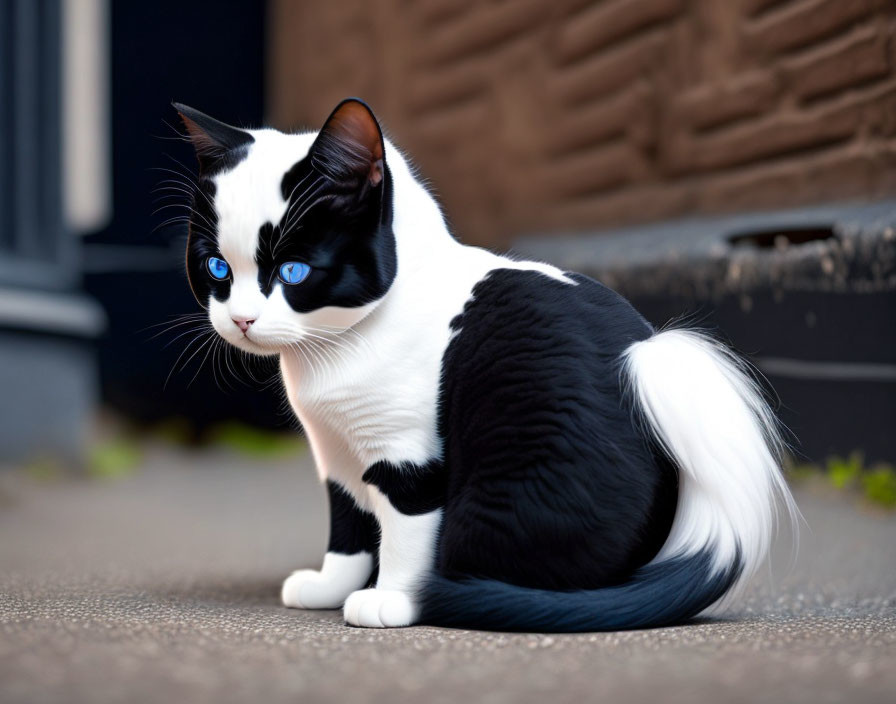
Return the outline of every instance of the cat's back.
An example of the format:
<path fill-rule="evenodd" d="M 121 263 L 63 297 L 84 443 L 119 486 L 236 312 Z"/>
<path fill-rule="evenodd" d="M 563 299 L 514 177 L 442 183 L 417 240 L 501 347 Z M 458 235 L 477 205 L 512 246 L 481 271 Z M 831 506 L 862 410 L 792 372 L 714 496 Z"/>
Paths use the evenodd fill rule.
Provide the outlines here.
<path fill-rule="evenodd" d="M 632 343 L 650 336 L 654 330 L 624 297 L 601 283 L 581 274 L 565 272 L 555 277 L 539 269 L 497 268 L 490 271 L 473 286 L 470 296 L 461 313 L 452 320 L 451 328 L 460 347 L 464 341 L 472 348 L 493 347 L 505 343 L 512 347 L 524 346 L 543 347 L 545 352 L 558 351 L 557 346 L 572 345 L 570 353 L 583 346 L 604 355 L 617 356 Z"/>
<path fill-rule="evenodd" d="M 651 326 L 622 296 L 591 278 L 575 273 L 551 275 L 535 270 L 500 268 L 492 270 L 475 285 L 461 313 L 451 321 L 451 337 L 442 361 L 440 429 L 450 451 L 465 456 L 479 452 L 487 454 L 506 443 L 518 446 L 523 437 L 535 449 L 551 443 L 545 428 L 559 433 L 561 443 L 580 435 L 577 452 L 591 452 L 609 437 L 630 436 L 634 444 L 642 441 L 633 428 L 620 374 L 622 353 L 631 345 L 654 334 Z"/>

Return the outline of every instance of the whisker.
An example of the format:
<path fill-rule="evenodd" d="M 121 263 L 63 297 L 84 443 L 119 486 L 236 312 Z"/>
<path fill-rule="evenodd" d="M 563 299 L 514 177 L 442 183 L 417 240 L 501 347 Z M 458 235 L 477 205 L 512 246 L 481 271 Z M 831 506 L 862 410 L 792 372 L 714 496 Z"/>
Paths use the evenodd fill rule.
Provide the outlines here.
<path fill-rule="evenodd" d="M 137 333 L 143 333 L 158 327 L 189 322 L 192 322 L 199 319 L 205 318 L 207 314 L 203 312 L 198 312 L 171 316 L 168 320 L 152 324 L 138 330 Z"/>
<path fill-rule="evenodd" d="M 164 155 L 185 171 L 179 171 L 163 167 L 154 167 L 153 170 L 162 171 L 180 177 L 186 178 L 189 183 L 193 188 L 195 192 L 203 196 L 213 210 L 216 209 L 212 201 L 194 178 L 189 170 L 179 161 L 170 155 Z"/>
<path fill-rule="evenodd" d="M 321 180 L 321 176 L 317 176 L 308 187 L 304 193 L 295 200 L 292 199 L 296 191 L 307 182 L 310 177 L 314 175 L 314 171 L 310 172 L 304 177 L 294 186 L 286 200 L 290 204 L 284 216 L 288 216 L 290 212 L 294 208 L 296 203 L 301 201 L 305 194 Z"/>
<path fill-rule="evenodd" d="M 203 336 L 198 335 L 186 345 L 176 360 L 163 385 L 163 389 L 166 389 L 171 377 L 177 368 L 180 361 L 193 344 L 197 343 Z M 205 341 L 200 344 L 196 351 L 186 361 L 179 369 L 183 369 L 195 355 L 200 350 L 207 344 L 209 340 L 213 339 L 214 331 L 205 333 L 208 337 Z"/>
<path fill-rule="evenodd" d="M 300 222 L 301 220 L 311 209 L 324 202 L 335 199 L 336 196 L 333 194 L 327 194 L 317 199 L 309 205 L 294 219 L 296 223 Z"/>
<path fill-rule="evenodd" d="M 210 353 L 214 348 L 220 338 L 219 336 L 217 339 L 213 338 L 212 337 L 213 343 L 208 349 L 202 359 L 195 373 L 187 385 L 187 388 L 189 388 L 198 376 L 202 369 L 205 363 L 208 359 Z"/>
<path fill-rule="evenodd" d="M 310 184 L 306 190 L 296 200 L 292 202 L 284 216 L 281 220 L 285 222 L 284 228 L 289 229 L 297 220 L 292 216 L 301 208 L 327 184 L 322 179 L 318 178 Z"/>
<path fill-rule="evenodd" d="M 183 331 L 178 334 L 172 339 L 163 345 L 162 349 L 166 349 L 171 346 L 177 341 L 187 335 L 210 329 L 210 325 L 206 324 L 199 324 L 185 331 Z M 151 340 L 158 336 L 156 334 Z"/>

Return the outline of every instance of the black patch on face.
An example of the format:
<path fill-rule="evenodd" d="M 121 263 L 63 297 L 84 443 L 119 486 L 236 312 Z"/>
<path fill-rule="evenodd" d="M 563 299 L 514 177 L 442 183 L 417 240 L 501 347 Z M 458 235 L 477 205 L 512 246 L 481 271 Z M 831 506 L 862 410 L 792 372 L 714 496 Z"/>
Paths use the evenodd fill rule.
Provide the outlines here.
<path fill-rule="evenodd" d="M 224 258 L 217 245 L 217 214 L 212 206 L 216 190 L 215 184 L 210 178 L 200 177 L 197 184 L 198 188 L 192 199 L 192 211 L 190 219 L 186 263 L 188 277 L 192 291 L 198 302 L 203 308 L 207 307 L 211 296 L 222 303 L 230 296 L 231 277 L 219 281 L 210 275 L 207 264 L 210 257 Z"/>
<path fill-rule="evenodd" d="M 281 180 L 280 191 L 288 205 L 280 222 L 263 224 L 259 230 L 256 257 L 260 290 L 268 297 L 278 284 L 283 288 L 284 297 L 294 311 L 305 313 L 328 306 L 353 308 L 363 306 L 384 296 L 394 280 L 397 269 L 397 255 L 393 230 L 393 184 L 390 170 L 382 158 L 372 160 L 373 167 L 361 168 L 365 151 L 355 152 L 356 147 L 325 126 L 306 157 L 293 165 Z M 212 204 L 215 188 L 212 179 L 200 177 L 200 191 L 194 199 L 187 258 L 187 269 L 194 294 L 201 305 L 206 306 L 210 295 L 223 302 L 230 295 L 230 280 L 217 281 L 207 272 L 208 257 L 221 257 L 217 244 L 217 218 Z M 308 278 L 293 286 L 279 281 L 279 269 L 285 262 L 301 262 L 312 267 Z M 246 147 L 238 147 L 233 152 L 234 165 L 245 156 Z M 371 172 L 380 177 L 375 183 L 370 177 Z"/>
<path fill-rule="evenodd" d="M 208 269 L 208 260 L 211 256 L 224 259 L 218 247 L 217 236 L 218 219 L 213 205 L 216 187 L 212 177 L 220 173 L 234 169 L 248 156 L 249 148 L 255 141 L 254 137 L 247 131 L 225 124 L 195 109 L 179 103 L 173 103 L 180 115 L 195 150 L 199 167 L 198 179 L 190 203 L 191 209 L 186 257 L 186 268 L 191 289 L 199 304 L 204 308 L 208 306 L 209 298 L 213 296 L 217 301 L 225 301 L 230 295 L 231 275 L 221 281 L 212 277 Z"/>
<path fill-rule="evenodd" d="M 265 223 L 259 230 L 256 258 L 260 288 L 267 297 L 276 285 L 282 285 L 285 299 L 296 312 L 309 312 L 325 306 L 358 307 L 379 299 L 389 290 L 397 269 L 397 259 L 392 224 L 392 179 L 388 167 L 380 184 L 340 184 L 316 171 L 309 157 L 296 164 L 284 177 L 281 188 L 292 195 L 283 217 L 277 224 Z M 217 281 L 208 273 L 208 257 L 222 257 L 217 245 L 217 216 L 213 207 L 215 186 L 211 179 L 203 178 L 199 182 L 200 192 L 194 197 L 187 254 L 187 269 L 192 289 L 200 305 L 206 306 L 210 295 L 223 302 L 230 294 L 230 280 Z M 289 261 L 303 262 L 311 267 L 309 277 L 294 286 L 282 283 L 278 275 L 280 266 Z"/>
<path fill-rule="evenodd" d="M 554 590 L 590 589 L 622 583 L 656 554 L 668 536 L 677 503 L 677 474 L 670 462 L 650 445 L 638 427 L 620 381 L 619 355 L 632 343 L 652 335 L 651 326 L 619 295 L 585 276 L 569 275 L 578 285 L 568 285 L 536 272 L 497 270 L 474 287 L 471 300 L 451 325 L 457 333 L 444 353 L 439 424 L 449 482 L 437 562 L 442 575 L 485 577 L 523 586 Z"/>
<path fill-rule="evenodd" d="M 326 306 L 359 307 L 385 296 L 395 276 L 397 260 L 392 224 L 392 179 L 388 169 L 379 185 L 356 181 L 340 182 L 322 174 L 315 168 L 313 153 L 289 169 L 281 183 L 281 190 L 288 199 L 287 211 L 277 224 L 267 223 L 260 228 L 256 259 L 259 269 L 259 284 L 264 294 L 268 296 L 276 285 L 281 285 L 285 299 L 296 312 L 309 312 Z M 299 284 L 289 285 L 281 282 L 278 273 L 282 264 L 293 261 L 303 262 L 311 267 L 310 275 Z"/>

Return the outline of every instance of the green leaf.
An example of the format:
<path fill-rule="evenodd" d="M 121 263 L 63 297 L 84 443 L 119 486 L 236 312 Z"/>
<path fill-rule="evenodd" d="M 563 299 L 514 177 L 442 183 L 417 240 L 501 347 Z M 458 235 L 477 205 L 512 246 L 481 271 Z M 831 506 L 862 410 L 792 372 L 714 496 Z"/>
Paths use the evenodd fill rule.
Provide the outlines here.
<path fill-rule="evenodd" d="M 123 438 L 120 438 L 97 444 L 90 449 L 87 468 L 89 476 L 99 479 L 115 479 L 131 475 L 135 470 L 141 459 L 141 453 L 139 447 L 133 442 Z"/>
<path fill-rule="evenodd" d="M 301 454 L 306 448 L 304 439 L 297 434 L 277 433 L 258 429 L 239 423 L 227 423 L 218 426 L 211 432 L 210 437 L 211 441 L 228 447 L 244 454 L 259 457 L 284 457 Z"/>
<path fill-rule="evenodd" d="M 842 489 L 852 485 L 862 472 L 863 460 L 863 454 L 857 451 L 852 453 L 849 458 L 845 459 L 836 456 L 830 457 L 827 463 L 828 476 L 830 481 L 835 488 Z"/>
<path fill-rule="evenodd" d="M 862 482 L 866 498 L 875 503 L 888 508 L 896 508 L 896 472 L 891 465 L 881 464 L 866 472 L 862 478 Z"/>

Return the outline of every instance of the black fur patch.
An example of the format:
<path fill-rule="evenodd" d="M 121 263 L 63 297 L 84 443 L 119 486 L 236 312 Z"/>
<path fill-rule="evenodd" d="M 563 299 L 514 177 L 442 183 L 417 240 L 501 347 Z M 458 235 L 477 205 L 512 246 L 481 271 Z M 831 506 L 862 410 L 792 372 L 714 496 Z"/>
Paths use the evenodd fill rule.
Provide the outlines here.
<path fill-rule="evenodd" d="M 280 222 L 263 224 L 259 231 L 256 259 L 261 290 L 267 296 L 279 282 L 278 273 L 281 264 L 292 261 L 302 262 L 312 267 L 309 276 L 297 285 L 282 284 L 285 299 L 296 312 L 309 312 L 326 306 L 359 307 L 383 297 L 393 282 L 397 269 L 396 245 L 392 230 L 393 210 L 393 184 L 388 165 L 383 165 L 383 177 L 376 185 L 349 173 L 341 175 L 332 166 L 338 162 L 334 140 L 322 131 L 305 158 L 293 165 L 281 180 L 280 191 L 289 204 Z M 217 244 L 217 216 L 213 206 L 215 183 L 203 173 L 199 182 L 201 192 L 193 197 L 187 258 L 187 269 L 192 289 L 200 305 L 207 306 L 210 295 L 223 302 L 230 294 L 230 280 L 218 281 L 212 278 L 206 267 L 209 256 L 221 257 Z M 234 168 L 248 151 L 242 146 L 229 154 L 226 168 Z M 325 174 L 320 163 L 330 165 Z"/>
<path fill-rule="evenodd" d="M 373 515 L 359 508 L 352 497 L 338 484 L 332 481 L 327 481 L 331 523 L 328 552 L 350 555 L 365 552 L 376 555 L 379 539 L 379 527 Z"/>
<path fill-rule="evenodd" d="M 677 477 L 674 468 L 651 448 L 638 430 L 620 385 L 620 354 L 632 343 L 652 335 L 651 327 L 621 296 L 585 276 L 569 275 L 578 285 L 565 284 L 540 273 L 497 269 L 474 287 L 472 298 L 451 325 L 457 333 L 444 354 L 440 409 L 440 427 L 449 482 L 437 564 L 442 576 L 473 576 L 544 589 L 590 589 L 622 583 L 656 554 L 668 535 L 677 502 Z"/>
<path fill-rule="evenodd" d="M 448 479 L 442 462 L 432 461 L 422 466 L 408 464 L 398 467 L 387 462 L 378 462 L 367 469 L 362 478 L 364 482 L 375 486 L 388 497 L 391 504 L 400 512 L 407 515 L 416 515 L 428 513 L 444 506 Z"/>
<path fill-rule="evenodd" d="M 279 223 L 267 223 L 260 229 L 257 257 L 261 290 L 267 296 L 278 282 L 278 269 L 284 262 L 299 261 L 310 265 L 311 271 L 307 279 L 298 285 L 283 285 L 283 293 L 290 306 L 298 312 L 308 312 L 326 306 L 359 307 L 383 297 L 392 284 L 397 268 L 396 248 L 392 227 L 392 183 L 388 168 L 382 182 L 376 188 L 364 182 L 351 185 L 335 182 L 314 170 L 311 155 L 296 164 L 284 177 L 281 190 L 292 196 L 285 214 Z"/>
<path fill-rule="evenodd" d="M 209 257 L 222 257 L 217 245 L 217 213 L 212 206 L 216 190 L 215 182 L 210 178 L 200 177 L 198 181 L 198 189 L 192 200 L 192 211 L 190 219 L 186 264 L 189 282 L 193 293 L 198 303 L 203 307 L 207 307 L 210 295 L 219 301 L 224 301 L 230 296 L 231 279 L 219 280 L 213 278 L 206 267 Z"/>

